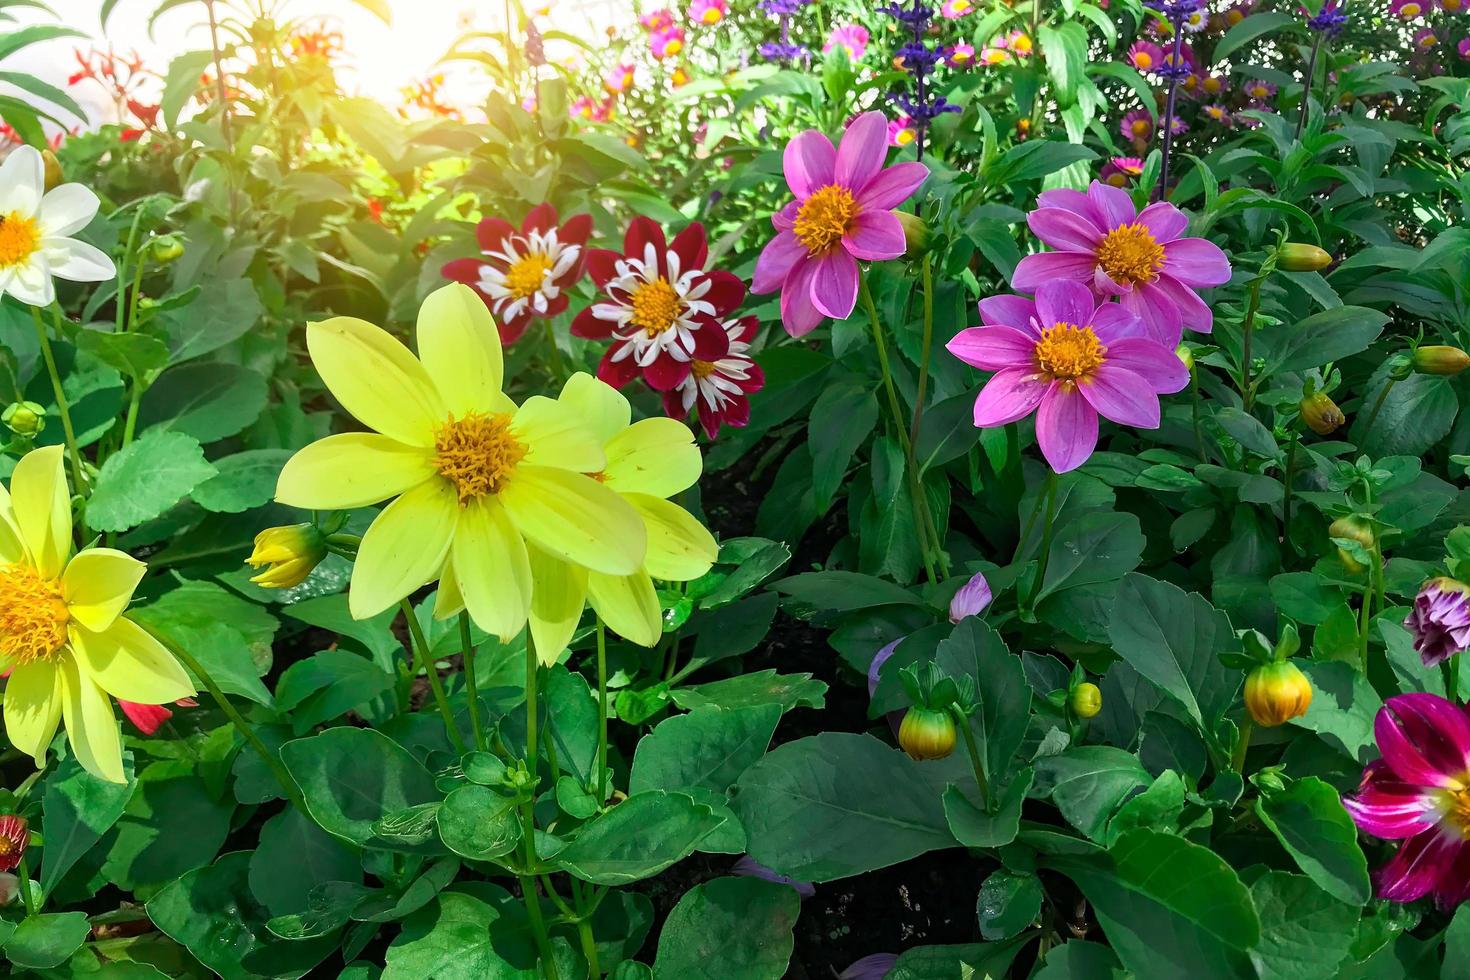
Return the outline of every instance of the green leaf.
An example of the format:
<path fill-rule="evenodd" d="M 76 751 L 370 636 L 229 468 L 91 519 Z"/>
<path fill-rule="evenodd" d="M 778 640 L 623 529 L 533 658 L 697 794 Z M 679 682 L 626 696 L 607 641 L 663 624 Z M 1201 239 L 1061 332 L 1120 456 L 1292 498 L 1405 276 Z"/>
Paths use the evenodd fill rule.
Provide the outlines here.
<path fill-rule="evenodd" d="M 803 610 L 816 610 L 828 613 L 843 612 L 889 604 L 922 605 L 922 600 L 918 596 L 898 585 L 874 577 L 846 571 L 805 572 L 777 581 L 770 588 L 788 597 L 787 606 L 796 606 Z"/>
<path fill-rule="evenodd" d="M 1255 809 L 1263 824 L 1277 837 L 1299 866 L 1318 886 L 1338 900 L 1357 906 L 1363 906 L 1372 895 L 1366 859 L 1358 843 L 1356 827 L 1343 807 L 1337 790 L 1316 776 L 1294 780 L 1283 792 L 1272 793 L 1257 800 Z"/>
<path fill-rule="evenodd" d="M 807 444 L 813 460 L 813 489 L 819 511 L 826 512 L 845 478 L 847 470 L 857 449 L 873 434 L 878 422 L 878 403 L 871 390 L 855 382 L 842 382 L 825 387 L 812 408 L 808 431 Z"/>
<path fill-rule="evenodd" d="M 1033 975 L 1032 980 L 1127 980 L 1127 975 L 1112 950 L 1102 944 L 1078 940 L 1072 940 L 1047 952 L 1044 962 L 1038 971 Z"/>
<path fill-rule="evenodd" d="M 1300 623 L 1315 626 L 1324 622 L 1343 605 L 1345 600 L 1342 592 L 1312 572 L 1290 572 L 1272 576 L 1269 585 L 1272 600 L 1283 614 Z"/>
<path fill-rule="evenodd" d="M 1280 871 L 1269 871 L 1251 885 L 1251 893 L 1262 923 L 1261 943 L 1250 953 L 1262 980 L 1327 980 L 1339 976 L 1339 967 L 1348 955 L 1358 929 L 1359 909 L 1335 899 L 1304 877 Z"/>
<path fill-rule="evenodd" d="M 972 790 L 953 783 L 945 788 L 942 798 L 945 817 L 952 834 L 963 846 L 975 848 L 1001 847 L 1012 842 L 1017 836 L 1023 803 L 1034 781 L 1035 769 L 1028 766 L 1009 780 L 999 801 L 988 812 L 980 806 Z"/>
<path fill-rule="evenodd" d="M 454 890 L 441 892 L 437 899 L 405 920 L 401 932 L 387 949 L 382 980 L 530 980 L 536 971 L 516 969 L 495 950 L 493 930 L 505 925 L 504 915 L 516 902 L 505 890 L 484 881 L 458 885 Z"/>
<path fill-rule="evenodd" d="M 1134 514 L 1114 512 L 1096 512 L 1085 514 L 1059 528 L 1050 547 L 1046 576 L 1037 597 L 1038 601 L 1066 589 L 1114 582 L 1138 566 L 1146 541 Z"/>
<path fill-rule="evenodd" d="M 725 796 L 747 768 L 763 756 L 782 714 L 781 705 L 761 704 L 731 709 L 701 707 L 687 714 L 666 719 L 638 743 L 632 764 L 628 793 L 634 794 L 657 789 L 684 791 L 703 789 Z"/>
<path fill-rule="evenodd" d="M 1302 661 L 1298 664 L 1311 681 L 1314 695 L 1307 712 L 1291 723 L 1321 735 L 1350 757 L 1364 764 L 1377 754 L 1373 720 L 1383 703 L 1366 677 L 1351 664 L 1343 662 Z"/>
<path fill-rule="evenodd" d="M 1461 905 L 1457 910 L 1445 934 L 1445 961 L 1441 980 L 1470 980 L 1470 905 Z"/>
<path fill-rule="evenodd" d="M 0 71 L 0 80 L 20 88 L 45 101 L 59 106 L 79 119 L 86 120 L 88 115 L 67 92 L 32 75 L 22 72 Z"/>
<path fill-rule="evenodd" d="M 697 803 L 689 795 L 660 791 L 647 791 L 633 795 L 585 825 L 574 840 L 555 856 L 557 866 L 584 880 L 606 885 L 622 885 L 654 875 L 689 855 L 704 838 L 719 828 L 724 821 L 710 807 Z"/>
<path fill-rule="evenodd" d="M 303 793 L 311 816 L 325 831 L 361 845 L 372 839 L 372 822 L 416 804 L 440 799 L 430 772 L 404 748 L 374 729 L 335 728 L 315 736 L 286 743 L 280 750 L 282 760 Z"/>
<path fill-rule="evenodd" d="M 461 787 L 450 793 L 438 811 L 437 824 L 441 839 L 451 851 L 474 860 L 492 860 L 510 853 L 521 839 L 520 825 L 515 813 L 515 800 L 484 786 L 471 785 Z"/>
<path fill-rule="evenodd" d="M 170 61 L 160 102 L 161 114 L 166 127 L 172 129 L 177 123 L 180 112 L 201 87 L 201 75 L 212 65 L 213 51 L 207 50 L 181 53 Z"/>
<path fill-rule="evenodd" d="M 1215 46 L 1214 57 L 1222 59 L 1238 49 L 1267 34 L 1284 29 L 1300 30 L 1300 22 L 1295 15 L 1282 11 L 1268 11 L 1248 16 L 1228 30 Z"/>
<path fill-rule="evenodd" d="M 267 404 L 267 384 L 264 376 L 246 367 L 222 362 L 202 361 L 177 366 L 163 373 L 143 397 L 139 414 L 140 425 L 145 428 L 153 427 L 184 433 L 206 444 L 238 434 L 257 420 Z"/>
<path fill-rule="evenodd" d="M 977 899 L 977 913 L 981 934 L 987 941 L 997 941 L 1011 938 L 1026 929 L 1039 917 L 1043 895 L 1039 878 L 1033 872 L 1017 872 L 1002 868 L 991 873 L 982 884 Z"/>
<path fill-rule="evenodd" d="M 121 816 L 136 784 L 132 771 L 131 752 L 124 754 L 124 770 L 128 778 L 123 784 L 109 782 L 86 771 L 71 755 L 44 782 L 42 833 L 45 842 L 40 880 L 43 892 L 49 894 L 70 868 L 100 840 Z"/>
<path fill-rule="evenodd" d="M 267 504 L 273 499 L 278 476 L 286 461 L 291 455 L 291 450 L 261 449 L 237 453 L 215 460 L 217 475 L 196 486 L 191 495 L 194 501 L 207 510 L 219 513 L 238 513 Z"/>
<path fill-rule="evenodd" d="M 158 517 L 181 500 L 198 485 L 216 474 L 216 469 L 206 461 L 199 442 L 181 432 L 156 431 L 145 433 L 131 444 L 108 458 L 101 468 L 94 491 L 87 505 L 87 522 L 93 529 L 108 531 L 122 531 Z"/>
<path fill-rule="evenodd" d="M 256 325 L 264 313 L 264 308 L 252 283 L 244 278 L 228 280 L 206 280 L 192 302 L 185 306 L 160 313 L 154 321 L 163 327 L 173 364 L 177 364 L 212 352 L 239 338 Z"/>
<path fill-rule="evenodd" d="M 193 869 L 206 867 L 215 857 L 227 837 L 235 807 L 232 800 L 218 800 L 195 771 L 198 765 L 192 760 L 153 762 L 139 773 L 133 793 L 115 826 L 102 870 L 106 878 L 126 891 L 168 882 Z"/>
<path fill-rule="evenodd" d="M 50 25 L 34 25 L 14 30 L 7 30 L 0 37 L 0 61 L 32 44 L 53 39 L 69 37 L 84 38 L 85 34 L 75 28 Z"/>
<path fill-rule="evenodd" d="M 661 928 L 654 968 L 654 980 L 681 980 L 697 977 L 713 980 L 779 980 L 785 976 L 794 945 L 793 930 L 800 908 L 800 899 L 794 890 L 784 885 L 748 877 L 724 877 L 703 883 L 684 893 Z"/>
<path fill-rule="evenodd" d="M 1012 655 L 996 632 L 979 617 L 967 617 L 935 648 L 934 661 L 950 678 L 971 677 L 975 680 L 975 712 L 969 720 L 981 754 L 984 771 L 993 791 L 999 791 L 1014 768 L 1010 762 L 1024 739 L 1030 716 L 1031 694 L 1019 657 Z"/>
<path fill-rule="evenodd" d="M 77 334 L 78 349 L 104 362 L 135 382 L 142 380 L 145 385 L 168 365 L 168 350 L 158 339 L 141 333 L 120 333 L 84 330 Z"/>
<path fill-rule="evenodd" d="M 598 744 L 597 704 L 586 680 L 580 673 L 568 671 L 565 667 L 558 666 L 551 669 L 546 686 L 546 696 L 548 707 L 548 728 L 557 750 L 559 764 L 563 770 L 572 772 L 586 785 L 591 785 L 595 774 Z"/>
<path fill-rule="evenodd" d="M 339 649 L 324 651 L 291 665 L 282 675 L 276 689 L 276 707 L 290 713 L 294 732 L 299 735 L 365 704 L 394 687 L 394 677 L 371 660 L 354 652 Z"/>
<path fill-rule="evenodd" d="M 1387 315 L 1376 310 L 1355 306 L 1340 306 L 1313 314 L 1293 324 L 1285 323 L 1259 332 L 1256 338 L 1266 362 L 1266 373 L 1271 374 L 1284 371 L 1299 371 L 1323 365 L 1364 351 L 1379 336 L 1389 319 Z M 1269 15 L 1257 15 L 1244 22 Z"/>
<path fill-rule="evenodd" d="M 308 907 L 308 898 L 314 888 L 323 883 L 342 882 L 360 884 L 362 880 L 362 864 L 354 850 L 322 830 L 294 808 L 289 807 L 269 819 L 260 830 L 258 846 L 250 857 L 248 879 L 252 894 L 275 916 L 305 911 Z"/>
<path fill-rule="evenodd" d="M 69 958 L 88 937 L 91 927 L 86 914 L 82 912 L 42 913 L 21 920 L 4 944 L 5 955 L 13 966 L 23 969 L 44 970 L 59 966 Z"/>
<path fill-rule="evenodd" d="M 1363 404 L 1370 407 L 1367 412 L 1360 412 L 1351 431 L 1351 438 L 1376 457 L 1392 455 L 1421 455 L 1440 442 L 1450 431 L 1459 410 L 1459 402 L 1450 378 L 1416 373 L 1392 385 L 1375 417 L 1370 406 L 1376 405 L 1389 381 L 1386 370 L 1375 375 L 1376 383 L 1369 385 L 1363 393 Z"/>
<path fill-rule="evenodd" d="M 782 706 L 783 712 L 801 706 L 822 708 L 827 685 L 807 673 L 780 675 L 773 668 L 745 674 L 719 681 L 674 690 L 671 695 L 678 706 L 687 710 L 708 706 L 734 708 L 774 703 Z"/>
<path fill-rule="evenodd" d="M 1034 793 L 1043 796 L 1050 795 L 1067 821 L 1094 841 L 1104 841 L 1108 822 L 1124 801 L 1150 784 L 1152 778 L 1135 755 L 1113 746 L 1089 745 L 1070 748 L 1060 754 L 1041 758 L 1036 761 L 1037 777 Z"/>
<path fill-rule="evenodd" d="M 130 610 L 130 617 L 150 629 L 163 634 L 190 651 L 226 693 L 241 695 L 269 707 L 274 700 L 259 678 L 272 667 L 272 643 L 279 622 L 262 608 L 210 582 L 194 581 L 168 591 L 153 603 Z"/>

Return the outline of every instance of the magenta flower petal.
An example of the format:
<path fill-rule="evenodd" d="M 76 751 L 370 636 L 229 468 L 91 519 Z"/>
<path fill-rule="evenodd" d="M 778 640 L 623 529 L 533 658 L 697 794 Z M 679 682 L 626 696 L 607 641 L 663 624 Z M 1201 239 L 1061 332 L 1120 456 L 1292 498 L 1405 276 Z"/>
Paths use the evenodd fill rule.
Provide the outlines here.
<path fill-rule="evenodd" d="M 793 266 L 806 257 L 807 250 L 790 230 L 780 232 L 762 249 L 756 263 L 751 290 L 756 293 L 769 293 L 781 288 Z"/>
<path fill-rule="evenodd" d="M 1110 359 L 1094 371 L 1089 379 L 1078 385 L 1078 391 L 1098 413 L 1116 423 L 1143 428 L 1157 428 L 1160 423 L 1160 407 L 1157 395 L 1145 379 L 1118 365 Z"/>
<path fill-rule="evenodd" d="M 861 114 L 848 125 L 841 138 L 836 157 L 835 182 L 851 190 L 856 194 L 864 190 L 883 168 L 887 149 L 887 120 L 881 112 L 869 111 Z"/>
<path fill-rule="evenodd" d="M 1342 799 L 1344 806 L 1361 831 L 1383 839 L 1404 839 L 1434 828 L 1436 821 L 1431 798 L 1427 797 L 1422 788 L 1399 780 L 1382 760 L 1376 760 L 1366 767 L 1361 785 L 1355 793 Z"/>
<path fill-rule="evenodd" d="M 1177 347 L 1182 336 L 1183 325 L 1180 311 L 1168 294 L 1155 283 L 1128 292 L 1119 297 L 1119 301 L 1124 309 L 1138 317 L 1144 325 L 1148 336 L 1156 342 L 1172 350 Z"/>
<path fill-rule="evenodd" d="M 994 374 L 977 396 L 974 408 L 974 424 L 978 427 L 994 427 L 1016 421 L 1028 415 L 1038 407 L 1051 386 L 1050 382 L 1037 380 L 1035 370 L 1029 367 L 1004 368 Z"/>
<path fill-rule="evenodd" d="M 1189 287 L 1167 275 L 1162 275 L 1153 283 L 1142 288 L 1146 291 L 1152 291 L 1167 298 L 1176 310 L 1181 333 L 1185 328 L 1202 333 L 1212 332 L 1213 315 L 1209 306 Z M 1149 297 L 1148 302 L 1155 301 Z"/>
<path fill-rule="evenodd" d="M 1107 344 L 1107 363 L 1128 371 L 1145 380 L 1156 393 L 1164 394 L 1177 392 L 1184 389 L 1189 383 L 1189 371 L 1174 351 L 1148 339 L 1138 338 L 1125 338 Z"/>
<path fill-rule="evenodd" d="M 783 154 L 783 168 L 787 183 L 798 199 L 804 199 L 817 190 L 834 182 L 836 162 L 836 151 L 828 138 L 817 130 L 808 130 L 799 134 L 788 143 Z"/>
<path fill-rule="evenodd" d="M 867 210 L 859 212 L 842 241 L 845 249 L 857 258 L 870 261 L 890 260 L 902 256 L 907 247 L 902 224 L 891 210 Z"/>
<path fill-rule="evenodd" d="M 1403 624 L 1414 636 L 1414 647 L 1426 667 L 1432 667 L 1470 648 L 1470 591 L 1462 584 L 1452 579 L 1433 579 L 1421 586 L 1410 613 Z"/>
<path fill-rule="evenodd" d="M 1022 258 L 1011 277 L 1011 287 L 1017 291 L 1033 292 L 1044 283 L 1058 279 L 1068 279 L 1086 282 L 1091 280 L 1096 260 L 1092 254 L 1080 252 L 1047 252 L 1028 255 Z"/>
<path fill-rule="evenodd" d="M 950 353 L 966 363 L 983 370 L 997 371 L 1012 367 L 1030 368 L 1034 365 L 1035 338 L 1007 326 L 984 326 L 960 331 L 946 346 Z"/>
<path fill-rule="evenodd" d="M 1034 300 L 1012 294 L 1005 294 L 986 298 L 979 301 L 978 306 L 983 323 L 990 325 L 1003 325 L 1012 327 L 1038 339 L 1040 334 L 1033 322 L 1037 315 Z"/>
<path fill-rule="evenodd" d="M 1415 836 L 1402 845 L 1392 860 L 1377 872 L 1379 897 L 1398 902 L 1414 902 L 1435 890 L 1443 869 L 1450 866 L 1463 841 L 1447 837 L 1437 830 Z"/>
<path fill-rule="evenodd" d="M 1091 322 L 1097 335 L 1102 342 L 1109 345 L 1121 340 L 1133 337 L 1147 338 L 1149 335 L 1141 320 L 1134 314 L 1117 302 L 1105 302 L 1098 305 L 1091 315 Z"/>
<path fill-rule="evenodd" d="M 1223 251 L 1211 242 L 1198 238 L 1184 238 L 1164 243 L 1165 257 L 1163 273 L 1176 279 L 1185 285 L 1198 288 L 1219 286 L 1229 282 L 1231 275 L 1230 264 Z"/>
<path fill-rule="evenodd" d="M 1089 325 L 1096 303 L 1092 293 L 1085 285 L 1077 281 L 1059 280 L 1042 283 L 1035 291 L 1037 317 L 1043 330 L 1060 323 L 1082 326 Z"/>
<path fill-rule="evenodd" d="M 930 170 L 926 165 L 915 162 L 902 162 L 889 167 L 872 179 L 856 194 L 859 207 L 865 210 L 891 210 L 906 201 L 927 179 Z"/>
<path fill-rule="evenodd" d="M 1094 251 L 1102 240 L 1103 234 L 1092 221 L 1070 210 L 1059 208 L 1040 208 L 1027 214 L 1028 227 L 1043 242 L 1052 248 L 1070 251 Z"/>
<path fill-rule="evenodd" d="M 1086 194 L 1078 190 L 1065 188 L 1044 191 L 1038 195 L 1038 206 L 1044 208 L 1059 208 L 1075 212 L 1103 230 L 1103 218 Z"/>
<path fill-rule="evenodd" d="M 1047 392 L 1037 412 L 1036 427 L 1038 443 L 1045 458 L 1056 473 L 1063 473 L 1075 469 L 1087 460 L 1095 448 L 1098 436 L 1098 414 L 1073 385 L 1053 384 Z"/>
<path fill-rule="evenodd" d="M 855 258 L 845 249 L 835 248 L 825 254 L 811 259 L 809 264 L 814 269 L 810 287 L 812 303 L 819 312 L 838 320 L 845 319 L 850 316 L 855 305 L 859 284 L 859 271 Z"/>
<path fill-rule="evenodd" d="M 870 700 L 875 696 L 881 677 L 881 670 L 883 666 L 891 657 L 905 637 L 900 637 L 881 648 L 874 656 L 867 671 L 867 683 Z"/>
<path fill-rule="evenodd" d="M 1099 181 L 1093 181 L 1087 192 L 1087 196 L 1102 219 L 1101 226 L 1105 231 L 1134 222 L 1137 217 L 1137 211 L 1128 192 Z"/>
<path fill-rule="evenodd" d="M 781 311 L 783 326 L 792 337 L 802 337 L 821 323 L 825 315 L 816 309 L 811 300 L 811 285 L 815 267 L 813 262 L 803 258 L 791 270 L 781 292 Z"/>
<path fill-rule="evenodd" d="M 898 958 L 897 954 L 887 953 L 875 953 L 864 957 L 852 963 L 838 976 L 838 980 L 884 980 L 897 963 Z"/>
<path fill-rule="evenodd" d="M 1138 215 L 1138 221 L 1146 227 L 1154 239 L 1162 244 L 1179 238 L 1188 227 L 1188 218 L 1176 206 L 1160 200 L 1147 206 Z"/>

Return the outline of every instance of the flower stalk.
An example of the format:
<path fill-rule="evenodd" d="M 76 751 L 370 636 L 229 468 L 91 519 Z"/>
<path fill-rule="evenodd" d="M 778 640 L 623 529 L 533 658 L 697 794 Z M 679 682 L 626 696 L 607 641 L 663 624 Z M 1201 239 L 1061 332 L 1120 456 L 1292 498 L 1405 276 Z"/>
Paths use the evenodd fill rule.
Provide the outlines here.
<path fill-rule="evenodd" d="M 457 752 L 462 755 L 468 750 L 457 727 L 440 678 L 431 656 L 429 646 L 409 600 L 405 598 L 399 602 L 411 636 L 411 655 L 416 658 L 418 669 L 424 671 L 434 699 L 442 718 L 447 736 Z"/>

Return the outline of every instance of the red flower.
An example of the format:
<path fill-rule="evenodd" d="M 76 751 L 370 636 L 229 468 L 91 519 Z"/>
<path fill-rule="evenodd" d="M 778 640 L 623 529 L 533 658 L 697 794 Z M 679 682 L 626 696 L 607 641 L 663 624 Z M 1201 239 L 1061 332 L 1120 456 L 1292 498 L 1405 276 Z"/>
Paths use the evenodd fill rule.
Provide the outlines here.
<path fill-rule="evenodd" d="M 9 872 L 17 867 L 28 845 L 29 835 L 26 820 L 16 815 L 8 814 L 0 816 L 0 872 Z"/>
<path fill-rule="evenodd" d="M 754 315 L 721 323 L 728 339 L 728 351 L 723 357 L 710 361 L 698 359 L 692 361 L 689 374 L 676 388 L 663 393 L 665 412 L 672 418 L 684 418 L 692 408 L 697 408 L 698 419 L 709 438 L 714 439 L 722 426 L 743 427 L 749 422 L 749 395 L 762 388 L 765 382 L 763 371 L 749 356 L 750 343 L 758 330 L 758 320 Z"/>
<path fill-rule="evenodd" d="M 142 734 L 150 736 L 156 733 L 160 726 L 172 717 L 173 712 L 166 706 L 162 705 L 139 704 L 119 699 L 118 703 L 124 714 Z M 196 707 L 198 703 L 191 698 L 185 698 L 174 703 L 179 707 Z"/>
<path fill-rule="evenodd" d="M 161 106 L 155 105 L 150 106 L 133 99 L 127 99 L 127 105 L 131 112 L 148 128 L 153 128 L 156 124 L 157 117 Z"/>
<path fill-rule="evenodd" d="M 122 142 L 131 142 L 139 140 L 144 133 L 144 130 L 139 128 L 127 128 L 122 130 L 119 137 Z"/>
<path fill-rule="evenodd" d="M 582 277 L 586 255 L 585 243 L 593 228 L 590 214 L 573 215 L 560 223 L 555 207 L 544 203 L 529 211 L 518 230 L 502 218 L 485 218 L 475 229 L 483 257 L 451 260 L 440 271 L 447 278 L 469 285 L 480 295 L 497 320 L 503 343 L 512 344 L 522 335 L 533 319 L 554 317 L 568 309 L 567 291 Z"/>
<path fill-rule="evenodd" d="M 689 378 L 694 362 L 715 362 L 727 355 L 730 341 L 722 323 L 744 300 L 745 285 L 737 276 L 722 270 L 704 270 L 708 252 L 704 226 L 695 221 L 668 243 L 660 225 L 641 215 L 629 223 L 622 252 L 592 249 L 587 256 L 588 272 L 603 295 L 578 315 L 570 328 L 575 336 L 612 342 L 599 365 L 598 377 L 619 389 L 641 373 L 650 387 L 662 392 L 672 391 Z"/>

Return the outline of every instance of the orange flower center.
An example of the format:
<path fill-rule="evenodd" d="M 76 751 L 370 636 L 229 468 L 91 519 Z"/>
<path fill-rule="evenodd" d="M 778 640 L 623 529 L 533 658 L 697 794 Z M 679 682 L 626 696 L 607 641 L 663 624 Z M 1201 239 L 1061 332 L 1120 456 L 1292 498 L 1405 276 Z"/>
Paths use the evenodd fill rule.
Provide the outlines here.
<path fill-rule="evenodd" d="M 716 368 L 716 364 L 712 362 L 695 359 L 691 363 L 691 372 L 696 379 L 703 380 L 707 378 L 715 372 Z"/>
<path fill-rule="evenodd" d="M 1462 838 L 1470 841 L 1470 773 L 1456 782 L 1455 786 L 1439 790 L 1441 817 L 1442 822 L 1450 825 L 1461 834 Z"/>
<path fill-rule="evenodd" d="M 38 250 L 40 242 L 40 231 L 34 219 L 23 217 L 14 211 L 8 215 L 0 216 L 0 268 L 9 268 L 23 264 Z"/>
<path fill-rule="evenodd" d="M 506 271 L 506 285 L 514 299 L 523 299 L 535 293 L 543 286 L 546 274 L 553 266 L 547 256 L 539 253 L 528 253 L 515 261 Z"/>
<path fill-rule="evenodd" d="M 860 209 L 854 195 L 844 187 L 832 184 L 817 190 L 800 205 L 794 224 L 794 234 L 811 256 L 823 253 L 837 245 L 848 232 Z"/>
<path fill-rule="evenodd" d="M 1098 262 L 1113 281 L 1125 287 L 1153 281 L 1164 264 L 1165 254 L 1163 248 L 1141 222 L 1117 226 L 1108 233 L 1096 250 Z"/>
<path fill-rule="evenodd" d="M 1146 69 L 1152 66 L 1152 56 L 1145 52 L 1137 52 L 1134 59 L 1135 66 L 1141 69 Z"/>
<path fill-rule="evenodd" d="M 1040 371 L 1056 380 L 1073 381 L 1086 378 L 1104 363 L 1107 348 L 1102 345 L 1091 326 L 1081 327 L 1069 323 L 1059 322 L 1044 330 L 1035 347 L 1035 354 Z"/>
<path fill-rule="evenodd" d="M 67 627 L 70 617 L 59 582 L 44 580 L 33 567 L 25 564 L 0 565 L 0 659 L 12 665 L 21 665 L 49 658 L 67 642 Z"/>
<path fill-rule="evenodd" d="M 631 295 L 632 314 L 631 323 L 645 330 L 648 337 L 652 338 L 670 329 L 674 325 L 680 311 L 681 303 L 679 295 L 666 279 L 661 276 L 655 280 L 639 285 Z"/>
<path fill-rule="evenodd" d="M 438 472 L 456 487 L 460 504 L 464 505 L 484 495 L 498 493 L 516 466 L 527 454 L 527 447 L 510 432 L 511 415 L 503 413 L 484 414 L 472 412 L 457 420 L 452 419 L 435 432 L 435 455 L 433 462 Z"/>

